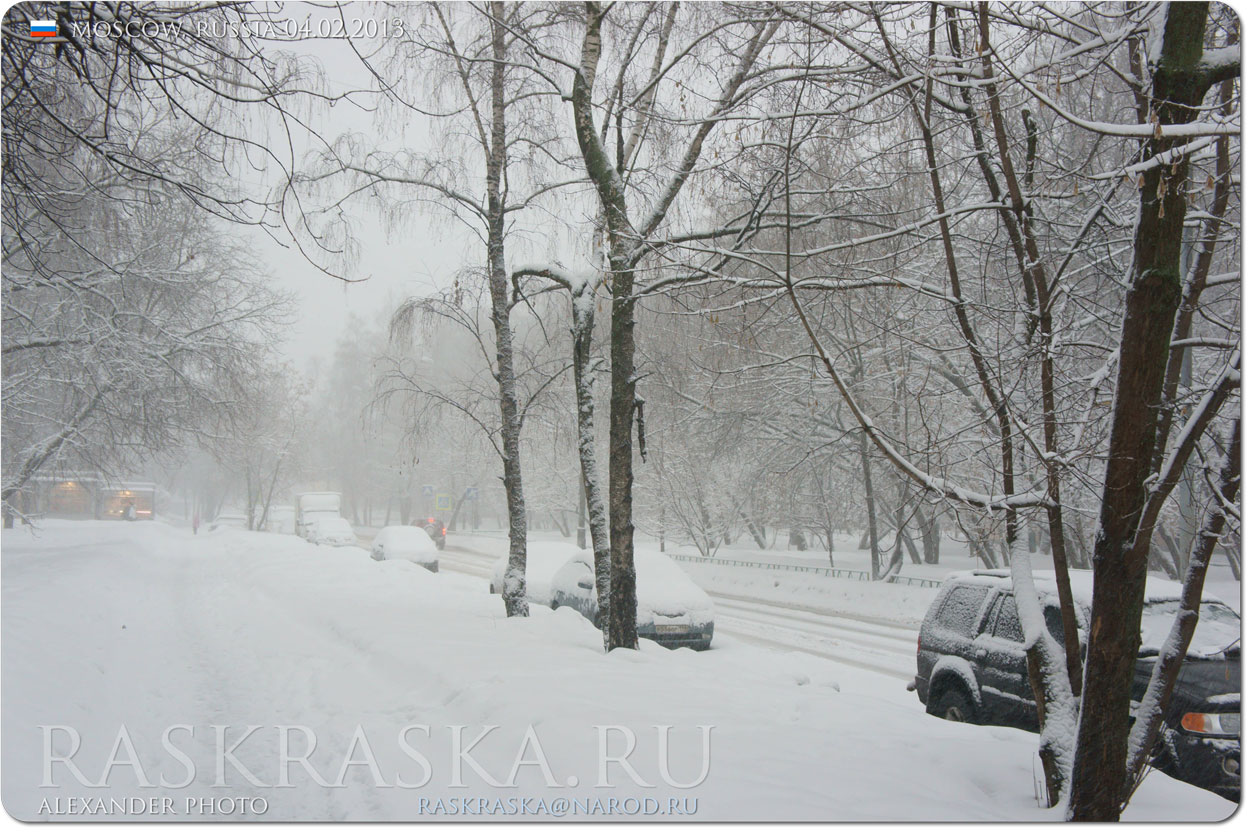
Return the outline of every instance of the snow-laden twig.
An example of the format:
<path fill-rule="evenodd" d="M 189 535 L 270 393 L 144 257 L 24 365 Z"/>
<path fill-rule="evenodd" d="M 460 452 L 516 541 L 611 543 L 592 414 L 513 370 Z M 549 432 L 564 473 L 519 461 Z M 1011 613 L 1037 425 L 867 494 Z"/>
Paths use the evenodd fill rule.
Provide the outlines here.
<path fill-rule="evenodd" d="M 1110 136 L 1146 139 L 1153 138 L 1197 138 L 1207 136 L 1238 136 L 1241 132 L 1239 117 L 1227 119 L 1220 118 L 1213 120 L 1171 124 L 1128 124 L 1094 121 L 1082 118 L 1068 111 L 1053 99 L 1015 73 L 1007 62 L 1002 62 L 1003 69 L 1017 83 L 1044 105 L 1065 121 L 1089 131 Z"/>
<path fill-rule="evenodd" d="M 1205 430 L 1234 390 L 1240 386 L 1240 350 L 1238 346 L 1222 371 L 1214 380 L 1178 433 L 1170 451 L 1148 485 L 1147 500 L 1136 535 L 1137 545 L 1146 545 L 1165 501 L 1179 480 L 1187 463 Z"/>
<path fill-rule="evenodd" d="M 877 448 L 905 475 L 924 488 L 963 505 L 991 510 L 1008 510 L 1047 505 L 1048 499 L 1044 491 L 1037 490 L 1013 494 L 991 494 L 979 492 L 930 474 L 922 470 L 909 460 L 864 412 L 841 375 L 820 338 L 813 329 L 792 285 L 788 290 L 788 295 L 805 330 L 829 376 L 861 428 Z"/>

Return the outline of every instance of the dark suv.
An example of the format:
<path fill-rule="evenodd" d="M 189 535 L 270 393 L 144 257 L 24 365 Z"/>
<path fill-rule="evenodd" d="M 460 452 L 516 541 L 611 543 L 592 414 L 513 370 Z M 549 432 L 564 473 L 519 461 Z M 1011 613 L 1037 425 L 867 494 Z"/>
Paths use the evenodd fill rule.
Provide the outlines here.
<path fill-rule="evenodd" d="M 1038 730 L 1037 710 L 1027 672 L 1022 630 L 1009 573 L 1003 569 L 954 574 L 947 579 L 925 617 L 919 635 L 914 689 L 930 714 L 953 720 Z M 1152 765 L 1177 778 L 1208 789 L 1237 802 L 1240 798 L 1240 618 L 1232 609 L 1217 601 L 1202 602 L 1199 623 L 1166 712 L 1162 741 Z M 1136 666 L 1132 694 L 1137 701 L 1145 691 L 1161 645 L 1178 610 L 1181 585 L 1150 578 L 1143 615 L 1142 646 Z M 1039 572 L 1034 576 L 1048 630 L 1062 644 L 1062 629 L 1053 575 Z M 1073 571 L 1072 578 L 1082 653 L 1092 581 L 1090 573 Z"/>

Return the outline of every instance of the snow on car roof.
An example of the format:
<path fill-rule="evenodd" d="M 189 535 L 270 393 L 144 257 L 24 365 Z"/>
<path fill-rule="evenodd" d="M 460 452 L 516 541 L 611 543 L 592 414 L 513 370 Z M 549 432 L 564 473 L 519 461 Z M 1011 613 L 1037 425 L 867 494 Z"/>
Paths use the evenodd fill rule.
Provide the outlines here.
<path fill-rule="evenodd" d="M 645 609 L 664 614 L 695 610 L 706 610 L 712 607 L 711 599 L 674 561 L 665 554 L 653 551 L 635 550 L 636 590 L 640 621 L 646 620 Z M 574 559 L 593 567 L 593 551 L 583 550 L 574 555 Z"/>
<path fill-rule="evenodd" d="M 542 541 L 528 543 L 526 555 L 527 565 L 527 579 L 539 577 L 548 581 L 552 574 L 572 558 L 584 559 L 589 563 L 591 555 L 587 550 L 583 550 L 570 543 Z M 496 577 L 501 580 L 508 561 L 508 554 L 496 559 L 494 570 Z"/>
<path fill-rule="evenodd" d="M 635 563 L 637 578 L 637 596 L 640 607 L 644 604 L 659 613 L 675 611 L 709 609 L 712 605 L 709 596 L 671 559 L 665 554 L 643 550 L 635 552 Z"/>
<path fill-rule="evenodd" d="M 438 551 L 436 545 L 423 528 L 409 525 L 393 525 L 387 526 L 380 530 L 375 538 L 374 542 L 401 549 L 421 553 Z"/>
<path fill-rule="evenodd" d="M 1192 655 L 1203 655 L 1221 651 L 1240 638 L 1241 618 L 1226 603 L 1208 593 L 1204 593 L 1201 614 L 1188 651 Z M 1156 648 L 1163 643 L 1170 629 L 1183 589 L 1181 583 L 1148 576 L 1145 589 L 1145 604 L 1141 626 L 1143 648 Z M 988 585 L 1011 589 L 1010 571 L 1002 569 L 950 573 L 947 583 Z M 1074 601 L 1079 606 L 1088 610 L 1092 603 L 1093 578 L 1091 570 L 1070 570 L 1070 579 Z M 1033 570 L 1034 581 L 1042 600 L 1053 600 L 1057 594 L 1056 576 L 1052 571 Z"/>
<path fill-rule="evenodd" d="M 572 558 L 586 552 L 577 548 L 574 544 L 555 541 L 540 541 L 527 543 L 526 586 L 526 594 L 533 601 L 544 605 L 550 602 L 551 591 L 550 582 L 557 571 Z M 492 574 L 492 581 L 495 586 L 502 586 L 509 555 L 504 555 L 496 560 Z"/>
<path fill-rule="evenodd" d="M 946 580 L 965 584 L 979 584 L 1011 587 L 1011 575 L 1009 569 L 984 569 L 951 573 Z M 1145 601 L 1162 601 L 1179 600 L 1182 596 L 1182 584 L 1157 577 L 1147 577 L 1145 591 Z M 1093 587 L 1093 574 L 1091 570 L 1071 569 L 1069 575 L 1074 600 L 1088 607 L 1091 603 Z M 1056 596 L 1057 592 L 1055 573 L 1050 570 L 1033 570 L 1033 577 L 1039 593 L 1044 596 Z M 1207 594 L 1203 600 L 1219 600 Z"/>

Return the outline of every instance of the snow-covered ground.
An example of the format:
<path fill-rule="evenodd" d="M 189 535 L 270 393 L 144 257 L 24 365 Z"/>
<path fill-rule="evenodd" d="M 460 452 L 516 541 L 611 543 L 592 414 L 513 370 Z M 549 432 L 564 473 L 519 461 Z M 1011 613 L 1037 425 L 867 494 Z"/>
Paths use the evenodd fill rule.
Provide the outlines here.
<path fill-rule="evenodd" d="M 1036 737 L 1016 730 L 955 724 L 928 717 L 898 676 L 850 663 L 872 643 L 904 669 L 907 632 L 928 601 L 906 587 L 848 587 L 811 598 L 780 582 L 773 598 L 724 578 L 717 601 L 718 621 L 713 650 L 702 653 L 656 647 L 602 654 L 600 634 L 570 610 L 535 608 L 530 619 L 506 619 L 499 598 L 487 593 L 488 555 L 447 552 L 439 575 L 403 561 L 373 562 L 364 549 L 316 547 L 292 536 L 226 529 L 198 535 L 160 523 L 49 522 L 38 532 L 5 530 L 2 543 L 3 803 L 19 819 L 46 819 L 60 812 L 138 810 L 131 798 L 150 799 L 147 817 L 250 817 L 264 805 L 264 819 L 432 819 L 456 816 L 529 818 L 679 817 L 684 810 L 697 819 L 926 820 L 1051 819 L 1035 802 Z M 1231 815 L 1233 803 L 1153 773 L 1134 799 L 1127 818 L 1213 820 Z M 865 640 L 837 650 L 802 646 L 836 621 Z M 599 758 L 625 755 L 627 731 L 637 739 L 626 766 Z M 711 726 L 706 773 L 702 726 Z M 896 602 L 861 594 L 887 588 Z M 668 725 L 667 768 L 659 751 L 665 729 Z"/>

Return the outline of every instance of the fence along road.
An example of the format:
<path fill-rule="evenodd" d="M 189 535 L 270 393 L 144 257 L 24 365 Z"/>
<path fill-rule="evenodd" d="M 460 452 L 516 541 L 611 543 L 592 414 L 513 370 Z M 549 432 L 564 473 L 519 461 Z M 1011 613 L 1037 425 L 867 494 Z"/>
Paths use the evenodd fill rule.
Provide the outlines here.
<path fill-rule="evenodd" d="M 865 571 L 818 566 L 808 566 L 782 563 L 740 560 L 716 557 L 695 556 L 669 553 L 669 557 L 674 560 L 706 564 L 710 564 L 818 574 L 830 577 L 867 581 L 873 581 L 871 574 Z M 942 582 L 938 580 L 895 575 L 884 579 L 881 582 L 932 588 L 940 586 Z"/>

